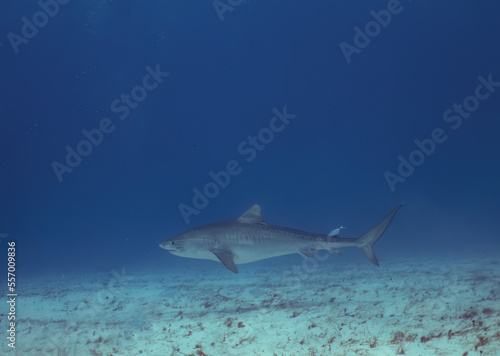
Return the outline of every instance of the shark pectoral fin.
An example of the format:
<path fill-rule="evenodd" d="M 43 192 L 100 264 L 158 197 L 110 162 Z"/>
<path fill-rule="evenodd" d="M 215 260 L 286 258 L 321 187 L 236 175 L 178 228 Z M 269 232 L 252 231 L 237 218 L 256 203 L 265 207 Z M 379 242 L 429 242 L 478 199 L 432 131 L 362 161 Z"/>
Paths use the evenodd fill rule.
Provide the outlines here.
<path fill-rule="evenodd" d="M 239 272 L 234 262 L 234 254 L 224 250 L 213 250 L 212 252 L 220 261 L 222 263 L 230 270 L 235 273 L 239 273 Z"/>
<path fill-rule="evenodd" d="M 315 249 L 309 248 L 304 248 L 299 252 L 302 257 L 307 258 L 314 258 L 314 253 Z"/>

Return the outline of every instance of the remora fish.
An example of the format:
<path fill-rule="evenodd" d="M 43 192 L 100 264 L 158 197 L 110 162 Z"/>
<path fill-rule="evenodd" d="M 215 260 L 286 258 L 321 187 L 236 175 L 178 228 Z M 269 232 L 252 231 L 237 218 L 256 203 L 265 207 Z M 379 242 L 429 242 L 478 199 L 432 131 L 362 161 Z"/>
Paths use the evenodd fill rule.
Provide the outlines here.
<path fill-rule="evenodd" d="M 336 254 L 340 254 L 340 248 L 351 246 L 359 247 L 368 259 L 377 266 L 379 265 L 373 249 L 374 245 L 385 231 L 399 209 L 401 205 L 392 210 L 385 218 L 369 231 L 357 238 L 343 238 L 338 235 L 340 229 L 332 230 L 333 235 L 315 234 L 284 227 L 267 225 L 262 218 L 260 206 L 256 204 L 246 211 L 242 216 L 235 220 L 220 222 L 194 228 L 161 243 L 160 247 L 175 255 L 189 258 L 213 260 L 222 262 L 231 272 L 238 273 L 237 264 L 243 264 L 279 256 L 298 253 L 305 257 L 314 257 L 315 250 L 326 250 Z"/>

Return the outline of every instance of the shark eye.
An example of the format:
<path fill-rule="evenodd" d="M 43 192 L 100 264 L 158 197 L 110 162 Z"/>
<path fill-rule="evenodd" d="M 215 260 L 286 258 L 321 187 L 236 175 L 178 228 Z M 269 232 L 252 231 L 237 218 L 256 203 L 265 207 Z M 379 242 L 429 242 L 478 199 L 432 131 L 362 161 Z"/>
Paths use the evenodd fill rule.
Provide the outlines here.
<path fill-rule="evenodd" d="M 176 243 L 173 241 L 172 240 L 171 245 L 174 245 Z"/>

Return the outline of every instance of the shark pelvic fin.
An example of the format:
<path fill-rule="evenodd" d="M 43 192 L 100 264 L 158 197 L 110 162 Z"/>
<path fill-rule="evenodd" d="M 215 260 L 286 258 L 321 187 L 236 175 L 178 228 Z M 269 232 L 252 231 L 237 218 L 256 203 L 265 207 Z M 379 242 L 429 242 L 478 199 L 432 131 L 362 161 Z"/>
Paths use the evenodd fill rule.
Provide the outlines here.
<path fill-rule="evenodd" d="M 307 258 L 315 258 L 315 253 L 316 249 L 310 248 L 305 248 L 301 250 L 300 251 L 299 253 L 302 257 Z M 341 254 L 340 249 L 336 248 L 328 248 L 327 250 L 331 253 L 336 255 L 341 256 Z"/>
<path fill-rule="evenodd" d="M 340 256 L 342 255 L 340 249 L 336 248 L 338 249 L 333 248 L 328 250 L 333 254 Z"/>
<path fill-rule="evenodd" d="M 240 222 L 246 223 L 250 223 L 265 224 L 261 216 L 261 207 L 257 204 L 255 204 L 249 209 L 241 216 L 237 219 Z"/>
<path fill-rule="evenodd" d="M 234 261 L 234 256 L 235 255 L 230 252 L 223 250 L 218 249 L 220 250 L 213 250 L 212 252 L 220 261 L 222 263 L 230 270 L 235 273 L 239 273 L 238 269 L 235 264 Z"/>

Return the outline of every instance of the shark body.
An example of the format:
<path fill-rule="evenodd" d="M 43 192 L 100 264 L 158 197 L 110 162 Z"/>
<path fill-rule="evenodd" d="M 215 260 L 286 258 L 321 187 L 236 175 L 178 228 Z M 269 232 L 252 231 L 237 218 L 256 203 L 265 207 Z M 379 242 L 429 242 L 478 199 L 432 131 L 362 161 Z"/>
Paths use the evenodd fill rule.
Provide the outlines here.
<path fill-rule="evenodd" d="M 189 258 L 213 260 L 221 262 L 234 273 L 238 273 L 237 264 L 243 264 L 274 257 L 297 253 L 303 256 L 313 258 L 316 250 L 326 250 L 336 254 L 340 254 L 340 248 L 352 246 L 359 247 L 369 260 L 378 266 L 378 262 L 372 247 L 383 234 L 399 209 L 401 205 L 392 210 L 387 216 L 369 231 L 357 238 L 344 238 L 339 236 L 340 229 L 333 230 L 331 234 L 315 234 L 284 227 L 269 225 L 265 223 L 261 216 L 261 207 L 256 204 L 235 220 L 220 222 L 194 228 L 161 243 L 160 247 L 175 255 Z"/>

